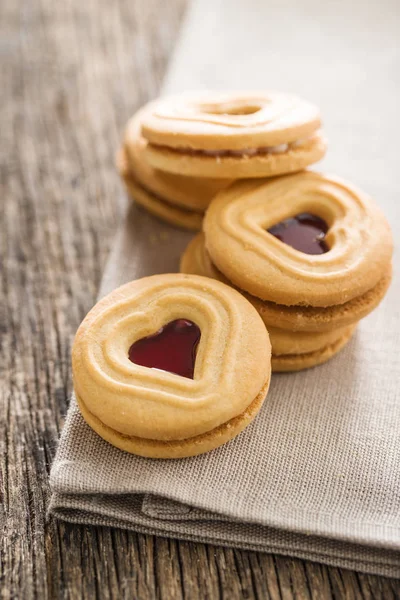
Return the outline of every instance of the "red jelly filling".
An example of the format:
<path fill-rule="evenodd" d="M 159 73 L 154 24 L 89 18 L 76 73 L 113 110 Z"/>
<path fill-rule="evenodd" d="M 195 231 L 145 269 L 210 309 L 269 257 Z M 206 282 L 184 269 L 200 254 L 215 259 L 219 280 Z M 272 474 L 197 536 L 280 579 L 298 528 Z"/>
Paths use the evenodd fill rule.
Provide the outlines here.
<path fill-rule="evenodd" d="M 133 343 L 129 349 L 128 357 L 134 363 L 138 365 L 170 372 L 184 377 L 193 379 L 197 349 L 201 334 L 199 327 L 192 321 L 184 319 L 178 319 L 167 324 L 155 333 L 139 340 Z"/>
<path fill-rule="evenodd" d="M 268 229 L 268 232 L 284 243 L 303 253 L 314 255 L 322 254 L 328 252 L 329 248 L 324 240 L 326 232 L 328 231 L 328 226 L 324 220 L 316 216 L 309 213 L 302 213 L 291 218 L 286 219 Z"/>

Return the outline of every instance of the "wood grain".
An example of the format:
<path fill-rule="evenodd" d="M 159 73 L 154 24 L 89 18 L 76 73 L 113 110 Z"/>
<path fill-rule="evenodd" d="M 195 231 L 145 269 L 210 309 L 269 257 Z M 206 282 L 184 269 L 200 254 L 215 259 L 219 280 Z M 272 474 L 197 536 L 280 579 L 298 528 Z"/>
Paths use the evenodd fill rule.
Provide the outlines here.
<path fill-rule="evenodd" d="M 158 598 L 162 599 L 317 598 L 400 598 L 400 582 L 280 557 L 169 540 L 114 529 L 67 525 L 45 518 L 49 496 L 48 475 L 71 392 L 70 359 L 71 340 L 79 323 L 93 303 L 115 229 L 124 212 L 124 195 L 114 167 L 114 157 L 125 121 L 140 104 L 156 93 L 184 11 L 185 0 L 85 0 L 56 2 L 49 0 L 1 1 L 2 108 L 1 143 L 1 308 L 0 486 L 0 582 L 2 599 Z"/>

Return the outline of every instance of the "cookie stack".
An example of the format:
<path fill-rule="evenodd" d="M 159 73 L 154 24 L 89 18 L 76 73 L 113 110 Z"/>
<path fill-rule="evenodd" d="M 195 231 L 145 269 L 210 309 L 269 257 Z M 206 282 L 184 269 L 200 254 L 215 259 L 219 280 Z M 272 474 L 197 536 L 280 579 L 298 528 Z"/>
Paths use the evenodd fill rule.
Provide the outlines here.
<path fill-rule="evenodd" d="M 152 103 L 134 115 L 127 125 L 123 145 L 117 157 L 117 166 L 124 181 L 129 194 L 141 205 L 154 215 L 172 224 L 186 229 L 195 230 L 201 229 L 204 212 L 217 192 L 225 188 L 231 183 L 233 179 L 219 179 L 188 177 L 179 175 L 154 168 L 147 159 L 146 152 L 147 142 L 142 135 L 141 131 L 143 119 L 152 112 Z"/>
<path fill-rule="evenodd" d="M 183 458 L 212 450 L 236 436 L 255 418 L 268 392 L 271 371 L 295 371 L 323 363 L 340 350 L 351 337 L 359 320 L 373 310 L 384 296 L 391 280 L 392 239 L 390 229 L 379 207 L 363 193 L 342 180 L 303 169 L 323 156 L 326 146 L 322 136 L 318 108 L 295 97 L 274 93 L 210 94 L 164 99 L 146 106 L 130 120 L 117 162 L 131 196 L 155 215 L 185 228 L 204 230 L 190 242 L 181 260 L 181 274 L 156 275 L 130 282 L 103 298 L 87 315 L 76 334 L 72 354 L 74 389 L 83 418 L 101 437 L 122 450 L 152 458 Z"/>
<path fill-rule="evenodd" d="M 272 370 L 277 371 L 299 370 L 323 363 L 339 351 L 351 337 L 359 320 L 376 307 L 385 295 L 391 280 L 392 243 L 390 229 L 384 216 L 376 204 L 361 192 L 339 179 L 308 171 L 273 179 L 237 182 L 213 201 L 206 215 L 203 233 L 195 237 L 186 250 L 181 260 L 181 271 L 216 278 L 239 289 L 259 312 L 270 334 L 272 349 Z"/>
<path fill-rule="evenodd" d="M 130 193 L 151 212 L 174 224 L 197 230 L 203 224 L 203 231 L 189 245 L 182 258 L 181 271 L 218 279 L 239 290 L 257 309 L 269 331 L 272 345 L 272 368 L 276 371 L 298 370 L 322 363 L 338 352 L 351 337 L 359 320 L 376 307 L 385 294 L 391 279 L 392 242 L 390 229 L 382 213 L 372 200 L 351 185 L 336 178 L 303 169 L 322 158 L 326 150 L 318 108 L 302 99 L 284 93 L 214 93 L 192 94 L 158 100 L 148 105 L 133 117 L 128 125 L 119 159 L 119 167 Z"/>
<path fill-rule="evenodd" d="M 216 93 L 186 94 L 182 96 L 163 99 L 150 103 L 133 116 L 126 128 L 123 145 L 118 157 L 118 167 L 129 193 L 140 204 L 155 215 L 172 224 L 193 230 L 200 229 L 205 211 L 216 194 L 230 185 L 234 179 L 250 177 L 267 177 L 297 171 L 321 159 L 326 151 L 326 144 L 320 130 L 320 115 L 317 107 L 297 97 L 279 93 L 258 93 Z"/>

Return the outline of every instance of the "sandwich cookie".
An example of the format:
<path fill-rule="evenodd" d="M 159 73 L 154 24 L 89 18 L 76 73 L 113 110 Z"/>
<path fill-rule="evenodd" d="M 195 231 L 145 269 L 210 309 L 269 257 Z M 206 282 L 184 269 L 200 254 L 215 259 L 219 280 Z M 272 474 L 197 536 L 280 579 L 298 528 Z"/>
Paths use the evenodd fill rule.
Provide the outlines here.
<path fill-rule="evenodd" d="M 172 274 L 148 277 L 126 284 L 102 299 L 88 314 L 78 329 L 72 351 L 74 388 L 80 409 L 85 420 L 101 437 L 122 450 L 152 458 L 178 458 L 196 455 L 211 450 L 233 438 L 251 422 L 261 407 L 268 390 L 271 371 L 271 350 L 268 333 L 257 311 L 240 293 L 218 281 L 193 275 Z"/>
<path fill-rule="evenodd" d="M 391 268 L 386 275 L 382 277 L 378 284 L 363 295 L 342 304 L 322 308 L 309 306 L 286 306 L 263 300 L 236 287 L 254 306 L 259 313 L 267 327 L 272 341 L 277 322 L 279 323 L 279 328 L 291 333 L 302 332 L 329 332 L 335 329 L 343 328 L 362 319 L 378 306 L 388 290 L 391 280 Z M 205 238 L 204 233 L 198 233 L 187 247 L 181 258 L 180 271 L 184 273 L 190 273 L 215 278 L 229 285 L 233 285 L 214 265 L 205 247 Z"/>
<path fill-rule="evenodd" d="M 172 97 L 162 98 L 152 104 L 142 120 L 142 135 L 148 142 L 145 151 L 148 162 L 155 168 L 172 173 L 196 177 L 229 178 L 241 178 L 268 177 L 301 170 L 322 158 L 326 150 L 326 143 L 321 132 L 321 120 L 318 108 L 312 104 L 295 96 L 276 92 L 255 92 L 239 93 L 201 92 Z"/>
<path fill-rule="evenodd" d="M 378 304 L 390 282 L 390 275 L 380 290 L 369 298 L 365 298 L 365 302 L 354 303 L 353 306 L 333 307 L 329 314 L 333 320 L 329 321 L 329 315 L 323 314 L 324 309 L 314 309 L 310 307 L 288 307 L 270 302 L 263 301 L 237 288 L 253 305 L 259 313 L 268 330 L 272 348 L 272 370 L 276 372 L 300 370 L 323 363 L 340 350 L 350 338 L 355 328 L 354 322 L 367 314 Z M 190 273 L 215 278 L 229 285 L 233 285 L 213 264 L 205 248 L 204 234 L 200 233 L 190 243 L 182 256 L 180 268 L 182 273 Z M 340 325 L 335 327 L 335 322 Z"/>
<path fill-rule="evenodd" d="M 206 275 L 231 284 L 241 291 L 260 314 L 270 333 L 273 357 L 272 362 L 273 370 L 296 370 L 321 363 L 337 353 L 350 338 L 358 321 L 374 309 L 384 297 L 391 280 L 392 239 L 390 229 L 381 211 L 366 195 L 336 178 L 310 172 L 306 172 L 273 180 L 237 183 L 217 197 L 208 211 L 204 226 L 205 235 L 199 235 L 190 243 L 182 258 L 181 271 Z"/>
<path fill-rule="evenodd" d="M 129 194 L 141 205 L 154 215 L 176 226 L 194 230 L 200 230 L 205 210 L 217 192 L 226 187 L 232 180 L 197 178 L 187 177 L 163 172 L 150 166 L 145 156 L 145 150 L 147 143 L 140 133 L 143 117 L 150 108 L 151 104 L 142 109 L 131 118 L 126 128 L 123 145 L 117 157 L 117 166 L 124 181 Z"/>

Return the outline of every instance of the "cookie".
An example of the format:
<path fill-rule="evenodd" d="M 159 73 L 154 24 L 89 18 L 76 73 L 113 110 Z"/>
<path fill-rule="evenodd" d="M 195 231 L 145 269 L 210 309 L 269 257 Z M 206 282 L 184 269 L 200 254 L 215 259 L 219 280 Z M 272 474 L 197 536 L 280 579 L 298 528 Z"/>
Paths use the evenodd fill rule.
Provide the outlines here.
<path fill-rule="evenodd" d="M 130 174 L 125 150 L 123 148 L 117 156 L 117 165 L 124 182 L 129 195 L 139 204 L 155 216 L 173 225 L 186 229 L 197 231 L 201 229 L 203 218 L 203 213 L 185 209 L 167 202 L 145 188 Z"/>
<path fill-rule="evenodd" d="M 329 344 L 318 350 L 307 353 L 292 354 L 273 356 L 272 359 L 272 370 L 275 372 L 287 372 L 298 371 L 320 365 L 326 362 L 334 356 L 345 346 L 352 336 L 356 326 L 350 326 L 340 338 L 333 343 Z"/>
<path fill-rule="evenodd" d="M 148 142 L 145 151 L 148 162 L 155 168 L 172 173 L 195 177 L 229 178 L 268 177 L 300 170 L 322 158 L 326 150 L 326 142 L 320 130 L 321 122 L 318 108 L 310 103 L 295 96 L 274 92 L 233 92 L 229 93 L 211 92 L 201 92 L 159 99 L 143 117 L 142 135 Z"/>
<path fill-rule="evenodd" d="M 128 123 L 125 132 L 123 145 L 117 157 L 117 165 L 129 193 L 136 201 L 156 216 L 174 225 L 189 229 L 197 230 L 201 228 L 202 218 L 205 210 L 217 192 L 227 187 L 232 180 L 199 178 L 187 177 L 163 172 L 153 168 L 146 159 L 145 154 L 146 141 L 140 133 L 143 116 L 149 109 L 151 105 L 147 105 L 135 114 Z"/>
<path fill-rule="evenodd" d="M 270 338 L 272 350 L 272 371 L 283 371 L 298 370 L 321 364 L 330 358 L 340 350 L 350 338 L 358 320 L 353 312 L 351 324 L 340 326 L 331 325 L 329 330 L 321 329 L 317 331 L 313 330 L 294 330 L 290 328 L 282 328 L 279 316 L 279 306 L 265 302 L 246 293 L 242 292 L 245 297 L 250 301 L 259 313 L 267 327 Z M 190 243 L 182 256 L 180 268 L 181 272 L 195 274 L 215 278 L 229 285 L 229 280 L 220 273 L 212 263 L 204 247 L 204 234 L 198 234 Z M 283 311 L 290 309 L 294 315 L 293 307 L 283 307 Z M 346 313 L 346 318 L 350 319 L 350 311 Z M 299 312 L 304 311 L 304 307 L 299 307 Z M 269 310 L 272 305 L 277 308 Z M 325 309 L 315 309 L 320 311 Z"/>
<path fill-rule="evenodd" d="M 253 305 L 259 313 L 271 334 L 272 329 L 279 323 L 279 328 L 292 332 L 329 332 L 333 330 L 346 327 L 361 320 L 377 307 L 384 297 L 390 285 L 392 274 L 391 266 L 375 286 L 364 294 L 345 303 L 322 308 L 307 306 L 286 306 L 262 300 L 237 288 Z M 199 233 L 191 241 L 182 255 L 180 269 L 181 273 L 190 273 L 215 278 L 229 285 L 233 285 L 214 265 L 205 247 L 205 238 L 204 233 Z"/>
<path fill-rule="evenodd" d="M 151 111 L 152 104 L 149 104 L 136 113 L 127 124 L 125 132 L 123 146 L 130 175 L 139 182 L 141 186 L 164 201 L 182 208 L 199 212 L 204 212 L 217 192 L 227 187 L 234 180 L 213 179 L 189 177 L 169 173 L 155 169 L 146 161 L 145 150 L 148 142 L 141 136 L 141 126 L 144 116 Z"/>
<path fill-rule="evenodd" d="M 211 277 L 233 286 L 253 304 L 269 331 L 272 348 L 272 371 L 300 370 L 321 364 L 339 352 L 351 337 L 359 320 L 371 312 L 383 298 L 390 284 L 392 245 L 390 229 L 383 215 L 373 203 L 359 192 L 345 193 L 343 182 L 310 172 L 305 172 L 297 176 L 288 176 L 265 183 L 246 181 L 235 184 L 229 190 L 218 195 L 210 207 L 204 223 L 204 234 L 198 234 L 189 244 L 181 259 L 180 271 Z M 305 296 L 312 303 L 320 290 L 329 289 L 331 281 L 342 280 L 343 294 L 349 295 L 351 299 L 341 303 L 326 304 L 326 300 L 319 306 L 304 306 Z M 315 212 L 306 201 L 304 189 L 308 189 L 311 180 L 317 179 L 320 195 L 314 198 Z M 265 299 L 248 292 L 248 281 L 263 288 L 273 300 Z M 355 297 L 352 286 L 359 286 L 360 277 L 357 269 L 369 278 L 363 293 Z M 284 207 L 272 206 L 271 212 L 280 216 L 273 221 L 268 213 L 270 193 L 273 199 L 280 197 L 285 203 Z M 339 198 L 342 204 L 342 211 L 338 209 L 329 226 L 322 214 L 327 215 Z M 288 291 L 288 286 L 291 293 L 291 305 L 277 303 L 275 299 Z M 219 262 L 217 269 L 205 245 L 210 247 Z M 353 218 L 350 225 L 345 220 L 358 208 L 358 219 Z M 298 275 L 299 297 L 295 298 L 295 275 Z M 317 262 L 333 252 L 332 262 Z M 370 261 L 372 271 L 367 274 L 363 261 Z M 354 281 L 346 279 L 347 268 L 352 274 Z M 338 239 L 339 252 L 334 255 L 334 244 Z M 254 263 L 258 264 L 259 272 L 255 274 Z M 355 259 L 358 248 L 360 260 Z M 224 204 L 227 193 L 230 201 Z M 274 184 L 284 183 L 283 188 Z M 291 287 L 286 284 L 289 276 Z M 298 212 L 306 209 L 314 212 Z M 256 194 L 260 187 L 263 193 Z"/>
<path fill-rule="evenodd" d="M 337 328 L 327 332 L 306 332 L 308 331 L 295 332 L 280 328 L 271 326 L 268 327 L 272 350 L 274 357 L 293 355 L 306 354 L 320 352 L 326 348 L 333 346 L 341 339 L 354 330 L 355 325 L 351 325 L 345 327 Z"/>
<path fill-rule="evenodd" d="M 173 274 L 148 277 L 126 284 L 102 299 L 88 314 L 78 329 L 72 351 L 74 389 L 83 417 L 99 435 L 122 450 L 153 458 L 177 458 L 195 455 L 213 449 L 236 436 L 256 416 L 268 391 L 271 369 L 271 349 L 267 331 L 254 307 L 238 292 L 218 281 L 198 276 Z"/>
<path fill-rule="evenodd" d="M 206 247 L 214 264 L 232 283 L 256 297 L 283 305 L 326 307 L 350 301 L 373 289 L 390 270 L 392 251 L 392 239 L 389 226 L 381 210 L 368 196 L 351 185 L 337 178 L 309 171 L 270 180 L 237 182 L 217 196 L 207 212 L 204 224 Z"/>

